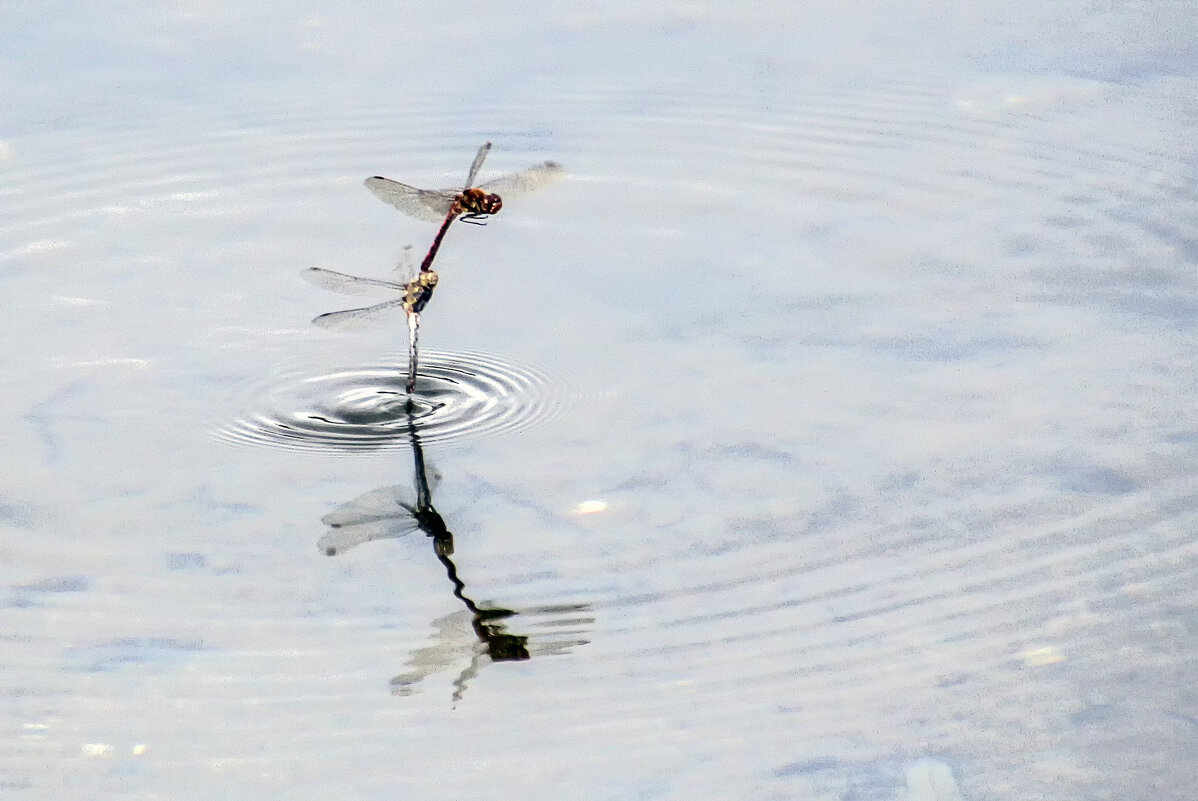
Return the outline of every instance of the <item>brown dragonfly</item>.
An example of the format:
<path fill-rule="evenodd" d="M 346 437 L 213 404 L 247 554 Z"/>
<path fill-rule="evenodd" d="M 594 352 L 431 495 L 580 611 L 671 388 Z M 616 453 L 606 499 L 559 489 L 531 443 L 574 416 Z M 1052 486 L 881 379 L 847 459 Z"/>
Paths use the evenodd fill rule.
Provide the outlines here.
<path fill-rule="evenodd" d="M 312 320 L 313 324 L 333 330 L 351 330 L 359 328 L 402 308 L 407 317 L 409 332 L 409 363 L 407 391 L 410 395 L 414 391 L 418 358 L 417 347 L 421 313 L 431 298 L 439 279 L 437 273 L 431 270 L 422 270 L 417 273 L 413 268 L 414 261 L 411 255 L 411 246 L 406 246 L 395 269 L 399 280 L 385 280 L 355 276 L 319 268 L 310 268 L 303 271 L 302 276 L 311 283 L 325 289 L 352 295 L 368 295 L 391 294 L 391 298 L 375 305 L 322 314 Z"/>
<path fill-rule="evenodd" d="M 382 201 L 415 218 L 432 222 L 442 221 L 442 225 L 421 265 L 421 272 L 429 271 L 448 228 L 453 221 L 460 217 L 464 223 L 485 224 L 486 217 L 499 213 L 503 205 L 502 196 L 517 196 L 536 190 L 559 177 L 563 171 L 561 165 L 553 161 L 547 161 L 521 171 L 505 175 L 474 187 L 474 181 L 491 147 L 488 141 L 479 150 L 471 166 L 463 189 L 426 190 L 417 188 L 379 176 L 365 179 L 365 186 Z"/>

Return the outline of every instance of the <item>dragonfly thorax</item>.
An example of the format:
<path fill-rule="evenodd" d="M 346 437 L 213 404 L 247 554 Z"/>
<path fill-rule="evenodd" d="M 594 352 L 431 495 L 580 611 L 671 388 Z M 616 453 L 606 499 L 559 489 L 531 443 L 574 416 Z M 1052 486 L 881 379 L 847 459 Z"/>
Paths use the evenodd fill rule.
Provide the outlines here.
<path fill-rule="evenodd" d="M 494 215 L 502 209 L 502 200 L 499 195 L 485 192 L 477 187 L 464 190 L 458 200 L 458 203 L 464 213 L 473 214 Z"/>
<path fill-rule="evenodd" d="M 432 296 L 434 289 L 438 282 L 438 276 L 436 272 L 429 270 L 420 273 L 416 278 L 404 286 L 405 292 L 403 305 L 406 311 L 411 314 L 420 314 Z"/>

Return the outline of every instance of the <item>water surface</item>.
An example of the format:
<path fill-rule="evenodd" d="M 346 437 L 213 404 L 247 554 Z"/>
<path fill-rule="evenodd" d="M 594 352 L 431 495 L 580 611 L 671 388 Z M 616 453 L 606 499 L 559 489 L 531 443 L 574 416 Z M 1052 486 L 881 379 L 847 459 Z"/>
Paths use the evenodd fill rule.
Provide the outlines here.
<path fill-rule="evenodd" d="M 215 6 L 117 20 L 107 9 L 69 9 L 96 32 L 90 61 L 74 36 L 9 10 L 13 64 L 53 64 L 7 79 L 20 107 L 0 137 L 0 271 L 10 303 L 3 322 L 7 445 L 0 518 L 4 611 L 1 784 L 12 798 L 460 797 L 952 799 L 1193 798 L 1197 483 L 1195 476 L 1195 58 L 1188 5 L 1102 9 L 1070 3 L 991 14 L 711 6 L 548 16 L 470 9 L 471 19 L 278 9 L 265 38 L 256 13 Z M 453 537 L 452 554 L 402 516 L 419 501 L 418 462 L 405 412 L 387 401 L 405 369 L 403 325 L 342 337 L 307 324 L 339 302 L 298 279 L 311 266 L 385 278 L 403 246 L 426 247 L 436 229 L 379 204 L 360 183 L 376 173 L 428 187 L 454 185 L 483 140 L 496 143 L 483 177 L 553 158 L 567 167 L 563 183 L 511 203 L 484 228 L 454 227 L 437 262 L 441 280 L 422 327 L 430 414 L 419 439 L 431 501 Z M 368 508 L 373 537 L 328 556 L 329 514 Z"/>

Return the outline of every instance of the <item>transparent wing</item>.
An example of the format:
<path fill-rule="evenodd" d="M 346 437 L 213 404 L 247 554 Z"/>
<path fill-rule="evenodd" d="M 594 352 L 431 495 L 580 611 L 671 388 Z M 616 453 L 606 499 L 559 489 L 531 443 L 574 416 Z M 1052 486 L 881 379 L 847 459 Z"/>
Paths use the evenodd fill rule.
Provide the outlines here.
<path fill-rule="evenodd" d="M 561 178 L 564 174 L 564 169 L 559 163 L 552 161 L 548 161 L 521 171 L 504 175 L 480 185 L 479 188 L 489 193 L 497 194 L 506 199 L 510 196 L 514 197 L 537 190 Z"/>
<path fill-rule="evenodd" d="M 402 250 L 400 256 L 394 269 L 394 274 L 398 282 L 402 285 L 400 289 L 406 289 L 406 284 L 415 278 L 418 271 L 418 266 L 411 245 L 407 245 Z"/>
<path fill-rule="evenodd" d="M 403 297 L 383 302 L 370 307 L 358 308 L 322 314 L 312 320 L 313 324 L 327 329 L 345 331 L 362 329 L 384 318 L 395 311 L 402 310 L 403 304 Z"/>
<path fill-rule="evenodd" d="M 347 525 L 332 529 L 318 540 L 318 548 L 329 556 L 337 554 L 362 543 L 375 540 L 398 538 L 410 533 L 417 528 L 415 521 L 404 522 L 398 519 L 383 520 Z"/>
<path fill-rule="evenodd" d="M 455 198 L 460 192 L 456 190 L 426 190 L 413 187 L 379 176 L 375 176 L 364 180 L 365 186 L 380 200 L 415 218 L 431 222 L 440 222 L 447 214 Z"/>
<path fill-rule="evenodd" d="M 427 484 L 427 488 L 430 493 L 435 492 L 442 482 L 443 475 L 434 464 L 427 465 L 425 477 Z"/>
<path fill-rule="evenodd" d="M 333 291 L 351 295 L 378 295 L 384 293 L 400 293 L 404 292 L 404 286 L 394 282 L 355 276 L 319 268 L 310 268 L 303 271 L 301 275 L 304 279 L 318 287 Z"/>
<path fill-rule="evenodd" d="M 418 528 L 413 509 L 407 502 L 411 491 L 402 485 L 390 485 L 371 490 L 324 516 L 321 521 L 331 529 L 318 542 L 318 547 L 330 556 L 365 542 L 380 539 L 397 538 L 412 532 Z"/>
<path fill-rule="evenodd" d="M 338 527 L 396 519 L 407 519 L 414 527 L 413 508 L 410 503 L 412 491 L 407 486 L 398 484 L 380 487 L 369 491 L 346 503 L 324 516 L 320 522 L 331 527 Z"/>
<path fill-rule="evenodd" d="M 491 142 L 486 142 L 480 148 L 473 162 L 463 189 L 468 189 L 472 187 L 479 171 L 483 163 L 491 148 Z"/>
<path fill-rule="evenodd" d="M 416 493 L 416 503 L 418 507 L 432 507 L 432 495 L 440 485 L 441 475 L 434 467 L 426 468 L 421 457 L 417 462 L 414 477 L 414 486 Z"/>

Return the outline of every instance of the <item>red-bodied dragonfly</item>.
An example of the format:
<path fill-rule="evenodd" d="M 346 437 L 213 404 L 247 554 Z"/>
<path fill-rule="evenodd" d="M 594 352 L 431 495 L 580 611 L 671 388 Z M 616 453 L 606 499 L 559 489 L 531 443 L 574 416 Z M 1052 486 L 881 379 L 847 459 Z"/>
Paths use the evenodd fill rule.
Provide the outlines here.
<path fill-rule="evenodd" d="M 409 364 L 407 390 L 409 394 L 414 390 L 418 358 L 417 347 L 421 313 L 431 298 L 438 281 L 438 274 L 431 270 L 414 271 L 410 245 L 404 248 L 396 270 L 398 280 L 393 281 L 355 276 L 319 268 L 310 268 L 303 271 L 302 276 L 311 283 L 322 288 L 351 295 L 367 295 L 390 294 L 395 296 L 375 305 L 322 314 L 312 320 L 313 324 L 333 330 L 351 330 L 362 327 L 390 313 L 402 309 L 407 317 L 409 333 Z"/>
<path fill-rule="evenodd" d="M 474 187 L 474 181 L 491 147 L 488 141 L 479 150 L 472 164 L 463 189 L 424 190 L 378 176 L 365 179 L 365 186 L 382 201 L 413 217 L 432 222 L 442 221 L 442 225 L 421 265 L 421 272 L 429 270 L 450 224 L 459 217 L 465 222 L 484 225 L 486 217 L 499 213 L 503 205 L 502 196 L 519 196 L 541 187 L 563 174 L 561 165 L 553 161 L 547 161 L 521 171 L 505 175 Z"/>

